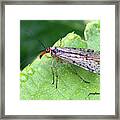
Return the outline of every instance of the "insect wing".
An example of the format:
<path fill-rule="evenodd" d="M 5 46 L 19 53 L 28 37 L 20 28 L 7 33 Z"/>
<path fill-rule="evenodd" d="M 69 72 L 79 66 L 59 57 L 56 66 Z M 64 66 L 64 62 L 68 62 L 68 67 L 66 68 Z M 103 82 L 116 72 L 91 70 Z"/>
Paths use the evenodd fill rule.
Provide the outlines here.
<path fill-rule="evenodd" d="M 57 51 L 54 55 L 59 58 L 65 61 L 70 63 L 81 67 L 85 69 L 86 70 L 88 70 L 92 72 L 100 74 L 100 53 L 98 52 L 94 52 L 94 50 L 90 49 L 85 49 L 79 48 L 81 49 L 77 48 L 79 49 L 75 48 L 55 48 L 54 52 L 55 51 Z"/>

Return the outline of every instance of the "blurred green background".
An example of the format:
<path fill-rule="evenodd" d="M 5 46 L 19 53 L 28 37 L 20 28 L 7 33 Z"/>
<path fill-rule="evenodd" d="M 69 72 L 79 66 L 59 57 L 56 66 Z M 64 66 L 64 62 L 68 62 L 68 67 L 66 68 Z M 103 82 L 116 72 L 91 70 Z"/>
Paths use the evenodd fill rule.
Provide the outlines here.
<path fill-rule="evenodd" d="M 80 35 L 83 40 L 84 38 L 84 31 L 85 27 L 88 22 L 89 21 L 77 20 L 21 20 L 20 23 L 20 68 L 21 70 L 27 65 L 33 61 L 42 50 L 45 50 L 45 48 L 52 46 L 55 42 L 61 38 L 62 38 L 69 33 L 74 31 L 76 34 Z"/>

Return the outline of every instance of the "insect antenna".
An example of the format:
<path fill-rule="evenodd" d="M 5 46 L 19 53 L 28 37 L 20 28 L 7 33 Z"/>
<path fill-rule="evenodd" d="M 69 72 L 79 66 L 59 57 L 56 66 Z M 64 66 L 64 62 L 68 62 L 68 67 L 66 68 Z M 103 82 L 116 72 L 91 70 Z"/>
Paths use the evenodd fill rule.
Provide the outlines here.
<path fill-rule="evenodd" d="M 46 49 L 45 45 L 42 43 L 42 41 L 38 40 L 41 44 L 40 44 L 43 48 L 42 49 L 40 48 L 36 50 L 36 52 L 33 53 L 32 55 L 28 53 L 27 56 L 24 57 L 23 58 L 21 57 L 21 59 L 20 59 L 20 68 L 21 70 L 23 69 L 29 64 L 36 58 L 36 56 L 38 56 L 40 52 L 41 53 L 41 50 L 43 52 L 44 51 L 45 52 L 45 49 Z M 44 48 L 44 49 L 43 49 Z M 34 54 L 34 55 L 33 55 Z M 28 56 L 28 57 L 27 57 Z"/>
<path fill-rule="evenodd" d="M 44 48 L 45 49 L 46 49 L 45 45 L 39 40 L 39 41 Z"/>
<path fill-rule="evenodd" d="M 39 40 L 40 43 L 41 43 L 42 47 L 44 47 L 44 50 L 42 50 L 42 52 L 40 53 L 39 57 L 41 59 L 41 58 L 45 53 L 49 52 L 50 49 L 48 48 L 47 50 L 44 44 Z M 48 50 L 48 51 L 47 51 Z"/>

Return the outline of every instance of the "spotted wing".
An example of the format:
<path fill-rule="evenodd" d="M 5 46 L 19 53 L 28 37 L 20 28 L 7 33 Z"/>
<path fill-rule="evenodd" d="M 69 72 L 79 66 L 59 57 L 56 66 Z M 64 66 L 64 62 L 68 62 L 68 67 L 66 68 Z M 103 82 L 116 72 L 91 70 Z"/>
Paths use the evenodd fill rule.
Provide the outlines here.
<path fill-rule="evenodd" d="M 88 70 L 92 72 L 100 74 L 100 52 L 94 52 L 94 50 L 89 49 L 85 49 L 69 48 L 55 48 L 57 49 L 56 56 L 61 59 L 72 64 L 79 66 L 85 69 L 86 70 Z"/>

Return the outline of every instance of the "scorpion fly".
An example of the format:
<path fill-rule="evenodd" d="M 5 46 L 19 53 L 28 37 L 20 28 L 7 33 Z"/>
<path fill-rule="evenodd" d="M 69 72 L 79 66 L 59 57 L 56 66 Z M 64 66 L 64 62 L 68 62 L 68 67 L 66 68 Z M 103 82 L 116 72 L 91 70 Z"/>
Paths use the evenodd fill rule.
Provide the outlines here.
<path fill-rule="evenodd" d="M 64 61 L 80 67 L 91 72 L 95 73 L 100 74 L 100 51 L 95 51 L 92 49 L 76 48 L 71 48 L 65 47 L 63 48 L 59 47 L 50 47 L 45 50 L 46 51 L 41 52 L 40 57 L 39 55 L 40 59 L 44 54 L 49 53 L 51 54 L 51 56 L 62 60 Z M 57 78 L 56 83 L 56 89 L 57 87 L 57 83 L 58 79 Z M 53 77 L 54 75 L 53 69 L 52 68 Z M 53 78 L 53 85 L 54 83 L 54 76 Z M 58 75 L 56 77 L 58 78 Z"/>

